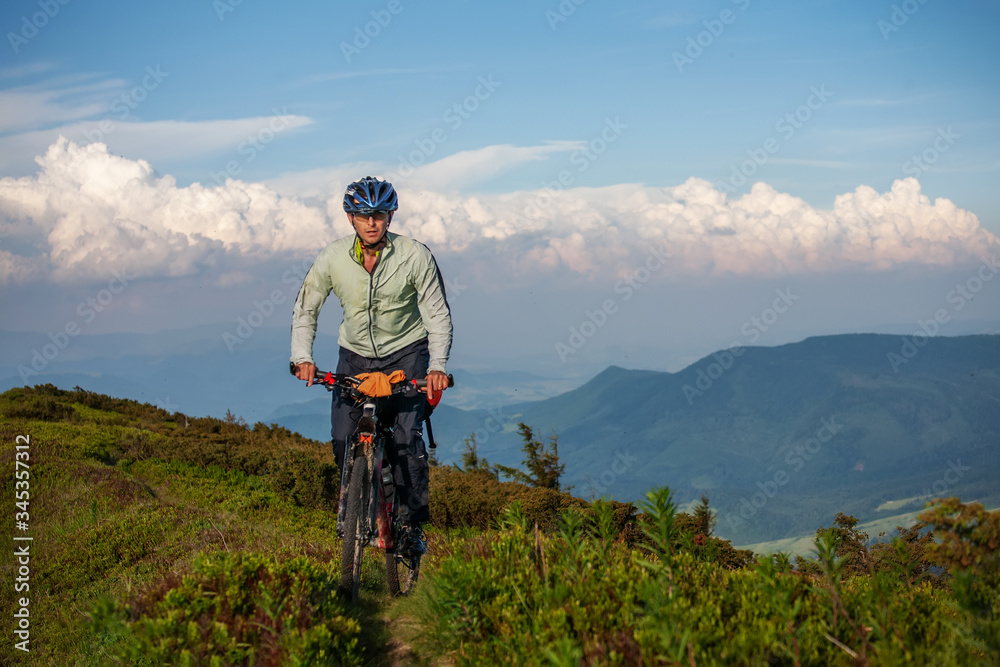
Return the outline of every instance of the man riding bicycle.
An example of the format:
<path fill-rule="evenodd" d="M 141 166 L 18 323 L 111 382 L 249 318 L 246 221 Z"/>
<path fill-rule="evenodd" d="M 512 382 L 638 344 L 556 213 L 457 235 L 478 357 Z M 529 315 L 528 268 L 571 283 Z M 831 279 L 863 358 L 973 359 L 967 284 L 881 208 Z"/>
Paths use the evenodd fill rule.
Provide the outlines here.
<path fill-rule="evenodd" d="M 445 370 L 452 340 L 452 323 L 443 280 L 431 251 L 416 240 L 387 232 L 394 213 L 398 208 L 398 198 L 392 184 L 369 176 L 347 186 L 343 206 L 356 234 L 336 240 L 319 254 L 304 280 L 294 306 L 291 333 L 291 357 L 296 377 L 312 385 L 316 370 L 312 354 L 319 312 L 331 291 L 337 295 L 345 315 L 339 330 L 340 353 L 336 372 L 342 375 L 403 370 L 409 379 L 427 378 L 427 396 L 394 396 L 384 418 L 394 425 L 394 450 L 390 452 L 399 499 L 400 520 L 405 528 L 401 554 L 414 556 L 425 549 L 421 527 L 429 518 L 429 479 L 428 462 L 421 429 L 428 401 L 432 402 L 449 386 Z M 339 470 L 343 470 L 345 449 L 361 415 L 361 409 L 350 396 L 334 394 L 331 414 L 333 451 Z"/>

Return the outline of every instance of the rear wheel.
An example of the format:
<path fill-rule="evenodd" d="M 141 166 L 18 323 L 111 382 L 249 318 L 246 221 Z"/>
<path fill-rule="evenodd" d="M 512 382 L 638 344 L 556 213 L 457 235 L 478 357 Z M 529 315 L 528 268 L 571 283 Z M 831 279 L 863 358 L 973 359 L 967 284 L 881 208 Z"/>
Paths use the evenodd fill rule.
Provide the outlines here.
<path fill-rule="evenodd" d="M 421 556 L 409 558 L 398 555 L 393 551 L 386 550 L 385 554 L 387 574 L 387 584 L 390 594 L 394 596 L 404 595 L 410 592 L 418 579 Z"/>
<path fill-rule="evenodd" d="M 344 529 L 342 543 L 341 579 L 340 588 L 351 600 L 356 599 L 359 590 L 363 550 L 368 541 L 366 516 L 369 505 L 370 483 L 370 473 L 367 460 L 363 452 L 358 452 L 351 469 L 345 506 Z"/>

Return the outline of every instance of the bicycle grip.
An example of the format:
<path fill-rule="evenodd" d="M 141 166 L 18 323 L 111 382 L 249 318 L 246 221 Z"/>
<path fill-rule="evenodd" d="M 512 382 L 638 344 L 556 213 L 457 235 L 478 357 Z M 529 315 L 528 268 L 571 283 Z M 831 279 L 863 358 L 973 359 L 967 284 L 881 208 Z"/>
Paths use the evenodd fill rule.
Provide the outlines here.
<path fill-rule="evenodd" d="M 427 383 L 425 379 L 420 379 L 418 380 L 413 380 L 414 385 L 421 389 L 425 388 Z M 448 374 L 447 376 L 449 388 L 454 387 L 454 378 L 452 374 Z"/>

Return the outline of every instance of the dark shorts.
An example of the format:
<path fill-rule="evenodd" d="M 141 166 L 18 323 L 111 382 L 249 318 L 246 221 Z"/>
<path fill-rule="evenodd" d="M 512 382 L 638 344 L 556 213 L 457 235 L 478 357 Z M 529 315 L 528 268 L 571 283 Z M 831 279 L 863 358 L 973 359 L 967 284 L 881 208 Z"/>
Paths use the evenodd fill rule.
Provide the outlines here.
<path fill-rule="evenodd" d="M 427 402 L 423 392 L 414 397 L 394 396 L 383 401 L 379 416 L 382 423 L 394 424 L 394 441 L 389 447 L 389 458 L 393 465 L 402 523 L 421 523 L 429 520 L 429 473 L 427 455 L 422 435 L 422 428 Z M 426 377 L 429 361 L 427 339 L 422 339 L 384 358 L 370 359 L 341 347 L 336 373 L 353 375 L 371 372 L 389 373 L 395 370 L 403 370 L 408 378 L 419 379 Z M 338 392 L 334 392 L 331 415 L 331 434 L 333 450 L 338 467 L 343 470 L 343 458 L 347 443 L 353 434 L 363 409 L 350 399 L 342 400 Z"/>

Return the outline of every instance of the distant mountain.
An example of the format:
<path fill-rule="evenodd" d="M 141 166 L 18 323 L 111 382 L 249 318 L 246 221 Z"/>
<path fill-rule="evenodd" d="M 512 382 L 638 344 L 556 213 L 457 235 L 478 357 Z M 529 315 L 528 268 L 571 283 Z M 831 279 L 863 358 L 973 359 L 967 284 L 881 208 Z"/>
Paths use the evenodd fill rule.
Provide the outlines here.
<path fill-rule="evenodd" d="M 117 334 L 81 335 L 64 341 L 61 350 L 46 335 L 0 332 L 0 366 L 9 374 L 0 380 L 0 391 L 26 384 L 51 383 L 70 390 L 75 384 L 90 390 L 152 403 L 164 408 L 199 416 L 207 415 L 221 417 L 229 410 L 253 423 L 273 411 L 275 406 L 290 402 L 300 396 L 296 382 L 288 373 L 288 332 L 274 329 L 259 329 L 231 351 L 224 341 L 225 324 L 152 334 Z M 335 346 L 329 336 L 320 336 L 317 343 L 318 350 Z"/>
<path fill-rule="evenodd" d="M 822 336 L 775 348 L 745 348 L 739 356 L 719 351 L 676 373 L 627 370 L 612 366 L 575 390 L 572 378 L 545 378 L 518 372 L 455 372 L 458 383 L 434 415 L 434 427 L 442 462 L 460 461 L 465 439 L 475 432 L 481 454 L 498 464 L 517 465 L 523 459 L 516 426 L 521 420 L 547 433 L 557 432 L 568 483 L 577 495 L 606 494 L 621 500 L 636 500 L 654 485 L 669 484 L 684 502 L 706 493 L 719 513 L 718 533 L 738 543 L 762 542 L 809 533 L 842 510 L 870 521 L 917 509 L 928 496 L 952 495 L 1000 504 L 1000 335 L 923 339 L 884 334 Z M 26 381 L 86 389 L 147 402 L 196 416 L 223 416 L 228 409 L 250 422 L 280 423 L 321 441 L 329 438 L 329 395 L 318 389 L 307 389 L 287 373 L 288 330 L 260 328 L 231 351 L 224 341 L 226 325 L 152 334 L 79 335 Z M 0 381 L 0 391 L 24 384 L 18 368 L 31 368 L 33 353 L 51 342 L 46 334 L 0 332 L 0 367 L 10 375 Z M 336 338 L 320 335 L 316 344 L 317 359 L 335 360 Z"/>
<path fill-rule="evenodd" d="M 296 414 L 297 405 L 316 399 L 320 390 L 308 391 L 288 373 L 289 332 L 284 328 L 259 328 L 244 339 L 232 339 L 234 326 L 221 324 L 148 334 L 126 333 L 51 337 L 46 334 L 0 331 L 0 392 L 17 386 L 51 383 L 68 390 L 77 385 L 89 390 L 137 400 L 193 415 L 223 417 L 228 410 L 252 424 L 258 421 L 270 423 L 272 414 Z M 450 405 L 472 409 L 481 405 L 495 406 L 551 397 L 581 384 L 582 378 L 553 378 L 508 371 L 469 371 L 454 367 L 456 386 L 449 395 Z M 316 360 L 330 370 L 336 363 L 338 346 L 336 336 L 318 334 L 314 348 Z"/>
<path fill-rule="evenodd" d="M 550 399 L 503 408 L 504 429 L 491 429 L 487 414 L 475 412 L 481 454 L 496 462 L 513 465 L 521 460 L 520 443 L 512 429 L 519 420 L 559 436 L 559 453 L 566 466 L 565 481 L 576 486 L 577 495 L 609 494 L 620 500 L 635 500 L 653 485 L 670 485 L 682 500 L 695 500 L 704 492 L 719 512 L 718 534 L 742 544 L 811 533 L 817 525 L 830 525 L 837 510 L 868 520 L 917 508 L 930 497 L 957 495 L 966 500 L 1000 501 L 1000 336 L 918 339 L 919 349 L 908 338 L 882 335 L 842 335 L 816 338 L 775 348 L 745 348 L 740 355 L 718 351 L 678 373 L 634 371 L 611 367 L 580 388 Z M 441 431 L 454 432 L 441 414 Z"/>
<path fill-rule="evenodd" d="M 448 463 L 460 461 L 465 438 L 482 427 L 482 421 L 487 417 L 481 417 L 479 411 L 468 411 L 453 407 L 442 402 L 433 413 L 432 422 L 435 439 L 439 446 L 438 458 L 443 462 Z M 331 399 L 329 395 L 304 403 L 281 406 L 264 423 L 276 423 L 310 438 L 323 442 L 330 440 L 330 409 Z"/>

